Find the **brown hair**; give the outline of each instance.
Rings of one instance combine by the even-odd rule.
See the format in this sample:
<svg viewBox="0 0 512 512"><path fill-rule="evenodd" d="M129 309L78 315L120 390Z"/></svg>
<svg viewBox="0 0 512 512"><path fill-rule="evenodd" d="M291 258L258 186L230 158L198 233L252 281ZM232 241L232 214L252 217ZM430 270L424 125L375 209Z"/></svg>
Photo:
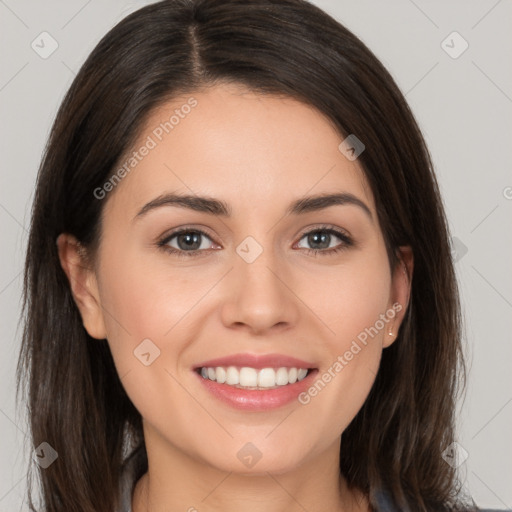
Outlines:
<svg viewBox="0 0 512 512"><path fill-rule="evenodd" d="M257 92L293 97L314 107L326 115L343 137L354 133L367 147L358 159L372 188L391 268L397 263L397 247L410 244L414 254L414 276L409 307L397 340L384 351L376 380L363 406L343 434L340 469L350 485L366 493L372 506L377 508L377 491L384 488L402 511L465 510L470 506L461 502L456 471L442 459L442 451L454 441L455 411L458 386L467 382L462 350L460 305L445 214L429 153L414 117L392 77L369 49L352 33L321 10L303 0L166 0L144 7L121 21L102 39L85 62L64 99L53 126L38 175L25 268L23 342L18 365L18 389L25 381L33 446L46 441L61 455L48 469L39 469L44 512L112 512L117 508L121 464L132 447L140 454L139 475L147 465L140 415L126 395L115 368L107 341L91 339L85 330L57 255L56 238L62 232L72 233L92 253L101 240L101 214L105 201L98 200L92 191L104 184L154 108L174 97L222 82L240 83Z"/></svg>

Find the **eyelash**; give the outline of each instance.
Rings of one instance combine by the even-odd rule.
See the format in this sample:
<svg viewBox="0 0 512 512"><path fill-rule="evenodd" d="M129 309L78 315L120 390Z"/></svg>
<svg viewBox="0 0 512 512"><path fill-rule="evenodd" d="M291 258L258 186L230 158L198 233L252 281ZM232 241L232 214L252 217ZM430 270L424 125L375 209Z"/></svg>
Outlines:
<svg viewBox="0 0 512 512"><path fill-rule="evenodd" d="M303 249L308 255L315 256L322 255L327 256L336 254L346 250L354 245L354 241L347 235L343 232L328 226L322 226L306 232L301 235L299 241L309 234L321 232L334 235L343 241L341 244L333 248L327 249ZM196 233L211 239L211 237L203 230L195 228L183 228L173 232L157 242L157 246L166 252L179 257L193 257L202 256L205 250L194 250L186 251L173 248L168 246L169 241L180 234L189 233Z"/></svg>

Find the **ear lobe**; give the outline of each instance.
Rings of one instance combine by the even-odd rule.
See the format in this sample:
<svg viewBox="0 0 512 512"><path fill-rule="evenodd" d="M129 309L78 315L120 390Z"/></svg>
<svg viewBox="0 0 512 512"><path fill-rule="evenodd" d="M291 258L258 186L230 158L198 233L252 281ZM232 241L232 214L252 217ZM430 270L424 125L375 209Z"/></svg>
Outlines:
<svg viewBox="0 0 512 512"><path fill-rule="evenodd" d="M401 246L399 249L400 253L398 262L395 268L392 276L391 299L388 308L395 311L395 317L389 323L384 334L383 345L383 349L392 344L397 339L399 329L407 311L411 291L414 262L413 252L411 246Z"/></svg>
<svg viewBox="0 0 512 512"><path fill-rule="evenodd" d="M61 233L57 239L58 252L60 263L67 277L73 298L80 312L84 327L91 337L98 339L106 339L106 331L96 278L94 271L87 260L87 257L85 249L74 236L66 233Z"/></svg>

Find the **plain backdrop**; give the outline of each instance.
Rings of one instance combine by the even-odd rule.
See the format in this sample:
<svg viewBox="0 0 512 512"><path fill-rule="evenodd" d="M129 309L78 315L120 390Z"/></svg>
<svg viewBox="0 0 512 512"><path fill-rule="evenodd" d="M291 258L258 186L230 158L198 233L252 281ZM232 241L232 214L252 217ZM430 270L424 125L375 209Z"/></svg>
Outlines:
<svg viewBox="0 0 512 512"><path fill-rule="evenodd" d="M458 1L392 0L384 2L364 0L314 0L319 5L361 38L391 72L412 108L432 154L449 220L466 325L465 347L470 371L466 397L458 408L458 452L461 457L460 478L480 507L512 508L512 337L512 223L512 58L512 2L505 0ZM37 169L46 140L58 106L76 73L99 39L125 15L149 2L114 0L0 0L0 106L1 112L0 163L0 305L2 350L0 360L0 511L28 510L24 497L26 465L31 456L23 407L15 408L14 373L20 342L19 320L23 261Z"/></svg>

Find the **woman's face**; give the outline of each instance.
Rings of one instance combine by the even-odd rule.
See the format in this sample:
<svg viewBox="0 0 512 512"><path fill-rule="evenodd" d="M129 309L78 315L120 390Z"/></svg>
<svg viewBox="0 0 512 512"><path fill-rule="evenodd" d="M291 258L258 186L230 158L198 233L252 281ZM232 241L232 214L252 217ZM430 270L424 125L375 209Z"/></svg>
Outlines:
<svg viewBox="0 0 512 512"><path fill-rule="evenodd" d="M117 179L96 193L105 203L102 222L102 236L95 267L84 279L79 304L86 329L96 338L107 338L123 387L143 418L147 449L156 457L170 457L174 453L226 471L251 472L282 472L317 460L339 443L340 435L361 408L376 377L383 348L394 341L407 304L409 284L401 266L391 274L372 194L357 159L338 148L343 139L321 113L295 100L259 95L237 86L220 86L173 100L152 113ZM221 382L202 377L200 367L210 367L210 375ZM341 194L328 200L318 197Z"/></svg>

